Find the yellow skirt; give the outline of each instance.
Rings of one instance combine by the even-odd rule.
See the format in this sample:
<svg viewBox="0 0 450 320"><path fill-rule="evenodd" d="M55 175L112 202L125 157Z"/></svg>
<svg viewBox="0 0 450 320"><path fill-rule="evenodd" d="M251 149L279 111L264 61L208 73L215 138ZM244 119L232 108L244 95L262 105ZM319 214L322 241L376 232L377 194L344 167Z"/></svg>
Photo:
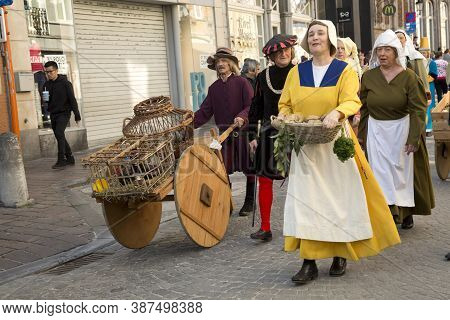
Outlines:
<svg viewBox="0 0 450 320"><path fill-rule="evenodd" d="M355 144L355 149L356 153L355 158L363 184L365 191L370 219L373 232L373 237L370 239L346 243L338 242L329 242L301 239L290 236L285 237L284 251L294 251L300 248L300 257L306 259L315 260L336 257L340 257L352 260L359 260L360 258L377 255L381 251L386 248L401 243L400 238L394 221L381 189L378 184L353 131L350 129L352 138Z"/></svg>

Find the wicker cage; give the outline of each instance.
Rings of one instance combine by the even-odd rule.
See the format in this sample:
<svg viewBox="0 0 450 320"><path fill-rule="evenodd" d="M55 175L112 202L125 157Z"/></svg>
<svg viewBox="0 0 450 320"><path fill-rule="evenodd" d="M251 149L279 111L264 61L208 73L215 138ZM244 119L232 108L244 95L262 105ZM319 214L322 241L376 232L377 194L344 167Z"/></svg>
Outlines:
<svg viewBox="0 0 450 320"><path fill-rule="evenodd" d="M194 129L193 116L193 111L177 108L161 110L160 108L157 112L140 113L132 118L125 118L123 124L123 134L127 137L140 137L144 135L148 135L152 137L160 138L167 136L173 140L173 145L176 159L178 159L186 148L193 144Z"/></svg>
<svg viewBox="0 0 450 320"><path fill-rule="evenodd" d="M291 133L295 135L295 137L301 141L302 145L309 144L323 144L328 143L334 140L337 134L340 130L342 128L342 124L340 123L334 128L331 129L324 127L322 123L312 122L297 123L293 122L285 122L273 116L271 118L271 123L273 127L279 130L284 127Z"/></svg>
<svg viewBox="0 0 450 320"><path fill-rule="evenodd" d="M94 197L108 200L117 199L150 199L155 196L155 191L171 178L175 169L175 159L171 139L162 140L153 138L148 136L144 136L139 138L122 138L114 143L94 153L88 157L82 160L84 166L89 167L90 171L90 180Z"/></svg>

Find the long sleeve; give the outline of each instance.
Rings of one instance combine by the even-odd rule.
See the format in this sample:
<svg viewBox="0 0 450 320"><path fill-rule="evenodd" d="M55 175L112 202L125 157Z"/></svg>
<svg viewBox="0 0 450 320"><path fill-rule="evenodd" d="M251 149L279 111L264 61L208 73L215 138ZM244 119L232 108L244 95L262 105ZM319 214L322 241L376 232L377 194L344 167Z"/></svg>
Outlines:
<svg viewBox="0 0 450 320"><path fill-rule="evenodd" d="M204 101L202 103L199 109L199 110L194 113L194 128L197 128L208 122L213 115L213 108L211 104L210 97L210 92L208 92L208 94Z"/></svg>
<svg viewBox="0 0 450 320"><path fill-rule="evenodd" d="M298 71L298 67L293 67L289 72L284 86L282 92L278 105L279 113L281 114L290 115L288 114L293 114L293 109L292 105L290 89L295 85L294 83L295 77Z"/></svg>
<svg viewBox="0 0 450 320"><path fill-rule="evenodd" d="M250 107L252 102L253 94L254 94L253 89L249 82L246 80L247 81L243 81L243 85L242 96L244 109L240 112L238 113L236 117L239 117L243 119L247 125L249 120L248 121Z"/></svg>
<svg viewBox="0 0 450 320"><path fill-rule="evenodd" d="M407 94L408 98L408 109L410 117L410 127L408 136L407 143L413 145L418 148L419 144L420 138L425 129L425 124L427 105L427 101L425 89L421 82L417 77L410 77L408 84L408 90Z"/></svg>
<svg viewBox="0 0 450 320"><path fill-rule="evenodd" d="M369 115L367 104L367 99L368 91L365 82L364 75L363 75L361 83L360 96L360 100L362 104L362 106L360 110L360 122L358 128L358 138L362 140L364 145L366 144L367 136L367 127Z"/></svg>
<svg viewBox="0 0 450 320"><path fill-rule="evenodd" d="M339 89L338 104L336 110L342 112L346 118L357 113L361 106L361 102L358 96L359 86L359 79L357 73L355 72L347 66L342 77L342 82Z"/></svg>
<svg viewBox="0 0 450 320"><path fill-rule="evenodd" d="M67 95L71 110L72 111L73 111L75 117L75 121L81 121L81 118L78 106L77 101L75 97L72 83L68 81L66 81L66 83Z"/></svg>
<svg viewBox="0 0 450 320"><path fill-rule="evenodd" d="M423 84L424 88L426 92L430 92L429 88L429 84L427 78L427 73L425 65L422 59L417 59L419 60L414 60L414 70Z"/></svg>
<svg viewBox="0 0 450 320"><path fill-rule="evenodd" d="M264 97L261 88L260 77L258 76L256 83L255 90L255 94L253 98L248 117L249 121L249 126L248 128L250 141L256 138L257 132L257 124L259 120L263 121L264 111Z"/></svg>

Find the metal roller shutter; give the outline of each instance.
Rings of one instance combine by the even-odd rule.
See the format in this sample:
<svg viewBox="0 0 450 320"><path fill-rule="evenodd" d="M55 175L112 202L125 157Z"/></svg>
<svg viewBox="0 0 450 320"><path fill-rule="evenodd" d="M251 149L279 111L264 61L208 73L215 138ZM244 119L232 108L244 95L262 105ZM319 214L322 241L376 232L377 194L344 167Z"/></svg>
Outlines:
<svg viewBox="0 0 450 320"><path fill-rule="evenodd" d="M74 18L80 76L82 91L83 113L88 136L88 141L91 146L111 140L116 137L121 136L122 123L124 118L132 115L132 107L137 103L151 96L170 94L163 10L162 6L156 5L129 2L74 0L73 5Z"/></svg>

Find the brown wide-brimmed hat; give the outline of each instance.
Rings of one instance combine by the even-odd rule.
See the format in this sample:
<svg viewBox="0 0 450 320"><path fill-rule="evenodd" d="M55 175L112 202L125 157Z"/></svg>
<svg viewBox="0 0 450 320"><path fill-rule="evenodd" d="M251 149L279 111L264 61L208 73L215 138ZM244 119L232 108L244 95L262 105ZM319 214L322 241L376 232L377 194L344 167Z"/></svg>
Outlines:
<svg viewBox="0 0 450 320"><path fill-rule="evenodd" d="M207 60L208 68L212 70L216 70L216 59L223 58L227 58L231 60L236 63L237 67L239 63L239 61L237 57L233 55L233 53L231 49L224 47L220 47L222 48L218 48L215 54L208 57Z"/></svg>

